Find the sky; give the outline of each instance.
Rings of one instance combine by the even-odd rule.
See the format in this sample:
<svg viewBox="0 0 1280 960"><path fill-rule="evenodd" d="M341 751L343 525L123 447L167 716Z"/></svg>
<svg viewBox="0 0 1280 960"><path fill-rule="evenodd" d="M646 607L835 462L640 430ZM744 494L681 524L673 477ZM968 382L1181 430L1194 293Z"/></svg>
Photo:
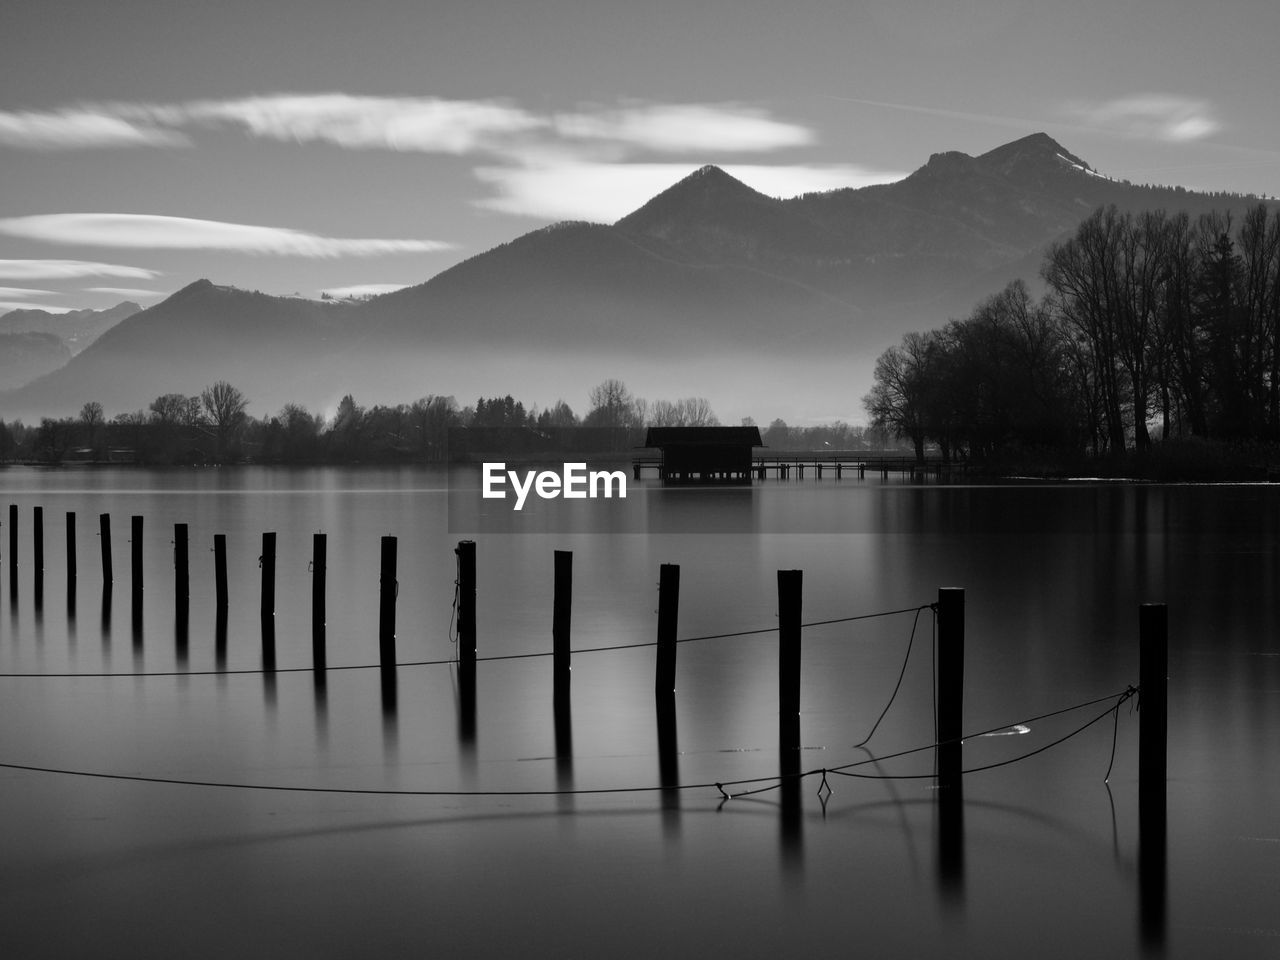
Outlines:
<svg viewBox="0 0 1280 960"><path fill-rule="evenodd" d="M1266 195L1280 194L1280 133L1274 96L1280 88L1280 5L1271 0L1074 0L1070 3L1029 0L629 0L466 0L252 0L7 0L0 8L0 309L104 307L129 298L148 306L198 278L279 295L359 295L422 282L459 261L559 219L612 222L701 165L712 162L775 197L899 179L945 149L975 154L1043 130L1105 175L1134 181Z"/></svg>

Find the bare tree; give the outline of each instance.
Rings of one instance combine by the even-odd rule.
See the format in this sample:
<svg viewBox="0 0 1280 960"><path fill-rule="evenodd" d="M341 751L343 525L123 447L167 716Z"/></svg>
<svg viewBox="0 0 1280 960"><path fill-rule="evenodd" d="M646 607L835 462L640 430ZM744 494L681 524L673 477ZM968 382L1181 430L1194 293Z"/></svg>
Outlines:
<svg viewBox="0 0 1280 960"><path fill-rule="evenodd" d="M80 420L85 429L86 437L86 445L96 449L98 435L105 420L102 404L96 401L84 403L80 412Z"/></svg>
<svg viewBox="0 0 1280 960"><path fill-rule="evenodd" d="M635 425L635 399L621 380L611 378L603 381L591 390L589 396L592 408L584 421L584 425L597 427L616 428L623 428Z"/></svg>
<svg viewBox="0 0 1280 960"><path fill-rule="evenodd" d="M215 433L217 448L216 457L220 462L226 456L244 423L248 400L241 391L226 381L219 381L203 391L201 395L202 404Z"/></svg>

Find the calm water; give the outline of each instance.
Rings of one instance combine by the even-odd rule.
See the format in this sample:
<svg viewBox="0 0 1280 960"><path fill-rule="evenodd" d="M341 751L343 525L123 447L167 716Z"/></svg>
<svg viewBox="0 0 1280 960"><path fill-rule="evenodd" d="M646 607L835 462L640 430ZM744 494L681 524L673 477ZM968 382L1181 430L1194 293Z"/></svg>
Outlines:
<svg viewBox="0 0 1280 960"><path fill-rule="evenodd" d="M1122 707L1110 790L1103 782L1113 743L1110 717L1036 758L966 777L960 830L942 826L931 779L829 780L835 791L823 808L816 777L805 780L798 820L784 816L777 791L722 803L715 787L684 791L671 803L654 793L504 797L265 792L0 770L1 883L11 955L352 956L822 956L1127 957L1132 955L1274 957L1280 950L1274 895L1280 880L1280 662L1276 598L1280 487L914 486L873 480L767 482L732 494L634 488L615 529L634 530L637 516L663 533L477 533L480 656L550 651L553 550L574 551L574 647L648 643L655 636L658 564L681 564L680 637L758 630L775 624L777 569L804 570L804 620L823 620L927 605L941 585L966 588L965 730L1008 729L966 742L967 767L1018 756L1068 733L1107 705L1015 728L1006 726L1136 684L1138 603L1167 601L1170 621L1169 841L1165 932L1142 936L1139 918L1136 716ZM10 588L6 513L0 561L0 762L186 780L377 790L498 791L657 786L663 777L653 698L653 648L575 656L570 729L554 724L548 658L481 663L474 736L463 732L452 666L402 666L390 691L374 669L332 671L321 689L308 671L172 677L16 677L11 674L250 670L262 667L258 558L263 530L278 532L276 662L281 669L311 665L311 534L328 533L328 651L332 667L376 663L379 537L399 536L398 660L449 660L454 561L445 474L429 470L0 471L0 507L19 506L18 589ZM675 773L683 784L768 776L778 772L776 633L682 643L679 649ZM805 629L802 715L805 770L851 763L893 689L912 633L912 614ZM878 756L932 742L931 613L923 612L899 696L868 747ZM191 526L191 602L185 642L174 616L171 540L176 522ZM229 537L231 609L222 651L217 640L211 544L217 532ZM131 599L129 516L144 516L144 601L135 615ZM115 588L104 601L97 534L99 513L112 517ZM72 605L65 570L65 512L76 511L79 576ZM32 558L32 507L44 509L45 568L39 604ZM928 753L862 768L882 775L931 773Z"/></svg>

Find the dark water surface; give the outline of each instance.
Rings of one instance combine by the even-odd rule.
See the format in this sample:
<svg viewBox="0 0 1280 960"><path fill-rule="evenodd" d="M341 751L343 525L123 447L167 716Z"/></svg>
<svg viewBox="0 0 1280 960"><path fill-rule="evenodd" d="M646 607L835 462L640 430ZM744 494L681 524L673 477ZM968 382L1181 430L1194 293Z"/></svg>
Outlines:
<svg viewBox="0 0 1280 960"><path fill-rule="evenodd" d="M776 571L803 569L805 622L920 607L946 585L966 588L965 731L1001 730L965 742L966 768L1013 758L1047 745L1105 711L1115 701L1014 727L1030 717L1121 692L1138 680L1138 604L1167 602L1170 622L1167 882L1162 888L1139 870L1136 714L1121 706L1111 784L1112 717L1033 758L964 777L963 804L940 809L929 752L856 768L881 779L827 778L833 792L823 808L819 774L804 779L798 812L776 790L723 803L715 785L677 792L473 796L474 791L577 791L770 777L779 772L776 632L680 644L675 717L660 739L653 694L653 647L574 656L571 715L555 723L549 658L481 662L474 731L462 721L453 665L401 666L389 688L376 669L334 670L317 686L311 667L311 534L328 534L328 658L334 668L378 662L379 537L398 536L397 652L399 661L450 660L454 559L445 474L429 470L6 470L0 473L0 510L19 506L18 581L11 589L7 511L0 521L0 763L204 782L443 793L431 796L241 790L0 769L0 883L9 956L714 956L1273 957L1280 954L1280 659L1276 601L1280 488L1268 486L913 486L879 479L770 482L730 494L635 488L626 504L590 504L592 511L649 511L660 534L600 533L601 513L573 533L477 534L479 656L549 652L554 549L574 551L573 647L645 644L655 639L658 565L681 564L680 637L769 629L777 623ZM898 696L866 749L858 748L890 698L912 636L913 612L805 629L803 636L802 769L831 768L933 742L932 613L923 610ZM278 533L274 676L264 675L259 600L261 533ZM185 632L174 609L173 524L190 524L191 599ZM220 649L210 546L227 534L231 606ZM130 516L143 515L144 592L134 613L129 540ZM97 534L99 513L112 516L114 588L104 596ZM77 512L78 578L69 596L64 549L66 511ZM43 506L45 567L39 592L32 556L33 506ZM222 670L225 676L13 676ZM1142 925L1143 899L1164 921Z"/></svg>

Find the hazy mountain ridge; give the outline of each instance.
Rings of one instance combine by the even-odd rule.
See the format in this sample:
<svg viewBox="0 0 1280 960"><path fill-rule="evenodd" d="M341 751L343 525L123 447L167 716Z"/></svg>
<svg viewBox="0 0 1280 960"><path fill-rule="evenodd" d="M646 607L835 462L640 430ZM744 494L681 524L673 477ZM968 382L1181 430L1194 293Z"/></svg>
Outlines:
<svg viewBox="0 0 1280 960"><path fill-rule="evenodd" d="M80 352L113 326L143 309L137 302L124 301L113 307L101 310L83 309L60 313L56 313L35 308L13 310L0 315L0 333L41 333L52 334L64 342L72 354Z"/></svg>
<svg viewBox="0 0 1280 960"><path fill-rule="evenodd" d="M18 333L0 333L0 384L16 388L64 365L71 357L71 352L64 342L56 334L45 332L22 332Z"/></svg>
<svg viewBox="0 0 1280 960"><path fill-rule="evenodd" d="M137 303L125 301L113 307L103 310L84 309L58 313L33 308L12 310L0 316L0 390L13 390L65 365L73 356L86 348L112 327L142 309Z"/></svg>
<svg viewBox="0 0 1280 960"><path fill-rule="evenodd" d="M581 394L605 376L642 376L663 384L644 391L721 398L824 391L823 407L848 411L867 388L873 358L908 330L935 327L1018 276L1034 280L1043 250L1100 205L1114 203L1123 209L1243 210L1257 201L1138 186L1106 178L1045 134L1033 134L977 156L943 152L897 183L778 199L767 197L714 166L698 169L612 225L566 222L532 231L457 264L419 285L356 303L324 303L241 291L199 281L120 323L65 366L0 401L0 416L74 413L85 400L98 399L110 411L142 408L163 392L195 393L218 378L242 388L260 415L292 400L323 411L349 391L363 402L404 402L432 392L471 397L512 393L540 402Z"/></svg>

